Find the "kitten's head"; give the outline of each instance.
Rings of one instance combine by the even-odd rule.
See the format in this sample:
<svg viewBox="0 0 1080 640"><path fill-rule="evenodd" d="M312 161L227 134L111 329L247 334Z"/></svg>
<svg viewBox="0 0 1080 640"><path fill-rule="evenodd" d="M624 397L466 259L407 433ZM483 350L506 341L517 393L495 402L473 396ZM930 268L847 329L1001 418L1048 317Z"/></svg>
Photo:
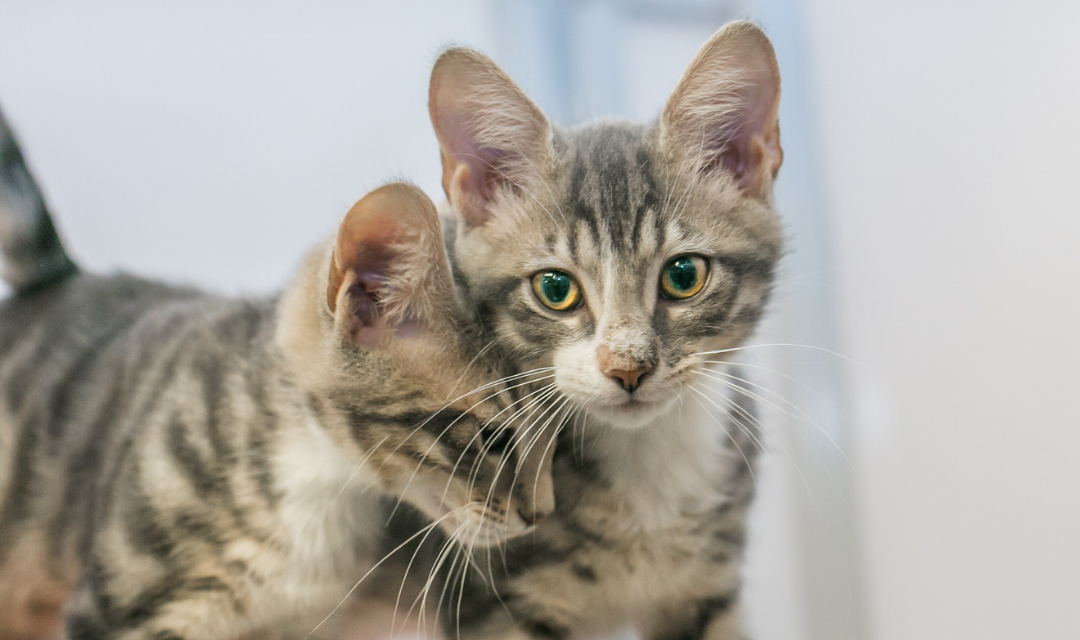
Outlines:
<svg viewBox="0 0 1080 640"><path fill-rule="evenodd" d="M668 101L658 121L647 125L603 120L567 130L552 128L540 110L501 69L479 52L453 48L441 54L432 73L429 107L442 152L444 188L457 217L454 259L482 327L493 334L518 367L554 366L559 391L591 414L617 427L644 425L673 402L706 362L723 356L702 354L736 346L752 331L766 301L775 264L781 252L781 227L771 202L771 186L782 160L778 126L779 74L772 46L762 31L749 22L735 22L718 31L698 53Z"/></svg>
<svg viewBox="0 0 1080 640"><path fill-rule="evenodd" d="M548 438L539 428L511 424L513 414L501 383L486 365L485 353L463 332L437 212L428 197L411 185L392 183L369 193L348 212L333 242L313 252L299 279L283 300L277 340L318 424L327 431L356 471L358 485L374 486L419 508L461 543L489 545L522 532L553 509Z"/></svg>

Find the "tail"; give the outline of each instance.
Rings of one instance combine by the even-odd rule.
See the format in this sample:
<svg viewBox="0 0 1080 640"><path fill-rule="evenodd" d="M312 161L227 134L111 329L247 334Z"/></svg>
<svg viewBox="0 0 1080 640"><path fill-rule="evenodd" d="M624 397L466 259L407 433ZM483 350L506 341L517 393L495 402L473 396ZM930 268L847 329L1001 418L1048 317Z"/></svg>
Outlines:
<svg viewBox="0 0 1080 640"><path fill-rule="evenodd" d="M0 111L0 257L3 263L2 276L14 289L17 294L39 289L59 281L76 272L77 268L65 251L53 223L40 190L28 170L10 127Z"/></svg>

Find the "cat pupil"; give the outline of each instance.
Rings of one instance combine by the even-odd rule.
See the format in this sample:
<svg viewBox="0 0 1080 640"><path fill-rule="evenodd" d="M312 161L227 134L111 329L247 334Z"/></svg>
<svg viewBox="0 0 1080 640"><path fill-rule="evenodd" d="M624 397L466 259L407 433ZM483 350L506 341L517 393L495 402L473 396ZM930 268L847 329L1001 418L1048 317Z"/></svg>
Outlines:
<svg viewBox="0 0 1080 640"><path fill-rule="evenodd" d="M546 297L552 302L557 304L565 301L570 293L571 287L571 281L567 275L555 272L548 272L543 275L542 289Z"/></svg>
<svg viewBox="0 0 1080 640"><path fill-rule="evenodd" d="M668 268L668 274L671 281L679 291L686 291L691 289L696 285L698 278L698 271L696 266L690 258L681 258L674 261Z"/></svg>

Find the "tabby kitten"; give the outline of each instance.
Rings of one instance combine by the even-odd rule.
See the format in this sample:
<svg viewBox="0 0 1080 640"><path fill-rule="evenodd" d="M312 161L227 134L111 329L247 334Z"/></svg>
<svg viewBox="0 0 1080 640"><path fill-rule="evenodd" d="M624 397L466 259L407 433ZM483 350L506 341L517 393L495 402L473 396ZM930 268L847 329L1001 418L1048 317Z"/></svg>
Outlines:
<svg viewBox="0 0 1080 640"><path fill-rule="evenodd" d="M486 336L496 341L507 372L554 367L556 393L550 397L548 414L575 426L562 432L555 460L556 510L533 535L507 543L505 566L491 573L496 588L487 590L478 577L448 630L465 638L586 638L632 625L647 638L728 639L743 637L737 608L747 509L753 493L751 458L759 443L750 392L727 357L752 333L766 304L783 239L770 190L782 160L778 123L780 78L771 42L756 25L737 21L719 30L696 55L656 122L647 125L606 119L569 129L552 126L541 111L499 67L479 52L454 47L441 54L432 73L429 107L442 152L443 184L452 211L447 238L463 301ZM710 379L726 383L720 395L703 383Z"/></svg>
<svg viewBox="0 0 1080 640"><path fill-rule="evenodd" d="M247 636L305 638L377 561L389 497L412 504L463 547L488 546L520 533L551 507L550 482L540 464L511 455L524 435L505 436L507 407L477 353L463 340L436 208L417 188L389 183L367 195L348 212L334 240L314 250L285 294L276 298L231 300L127 276L103 277L82 273L67 256L6 123L0 117L0 245L14 296L0 303L0 638L24 638L49 635L64 607L69 640L224 640ZM513 483L515 466L525 471L530 482Z"/></svg>

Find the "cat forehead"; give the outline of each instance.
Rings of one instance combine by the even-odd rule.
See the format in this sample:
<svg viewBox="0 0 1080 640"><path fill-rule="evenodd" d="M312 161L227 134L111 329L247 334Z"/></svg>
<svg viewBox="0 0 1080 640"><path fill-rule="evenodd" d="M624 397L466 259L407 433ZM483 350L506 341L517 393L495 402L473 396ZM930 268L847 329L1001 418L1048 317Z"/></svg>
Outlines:
<svg viewBox="0 0 1080 640"><path fill-rule="evenodd" d="M611 225L616 228L626 222L633 223L635 216L658 208L668 173L656 143L652 127L628 122L602 121L559 132L556 141L556 178L561 208L567 216L593 226Z"/></svg>
<svg viewBox="0 0 1080 640"><path fill-rule="evenodd" d="M730 180L698 179L688 166L670 160L661 147L656 125L608 120L556 131L551 194L552 204L532 206L524 228L518 228L534 245L531 252L567 254L574 263L626 258L634 255L649 256L660 250L692 250L694 241L712 242L733 234L731 222L724 214L741 206L743 200Z"/></svg>

